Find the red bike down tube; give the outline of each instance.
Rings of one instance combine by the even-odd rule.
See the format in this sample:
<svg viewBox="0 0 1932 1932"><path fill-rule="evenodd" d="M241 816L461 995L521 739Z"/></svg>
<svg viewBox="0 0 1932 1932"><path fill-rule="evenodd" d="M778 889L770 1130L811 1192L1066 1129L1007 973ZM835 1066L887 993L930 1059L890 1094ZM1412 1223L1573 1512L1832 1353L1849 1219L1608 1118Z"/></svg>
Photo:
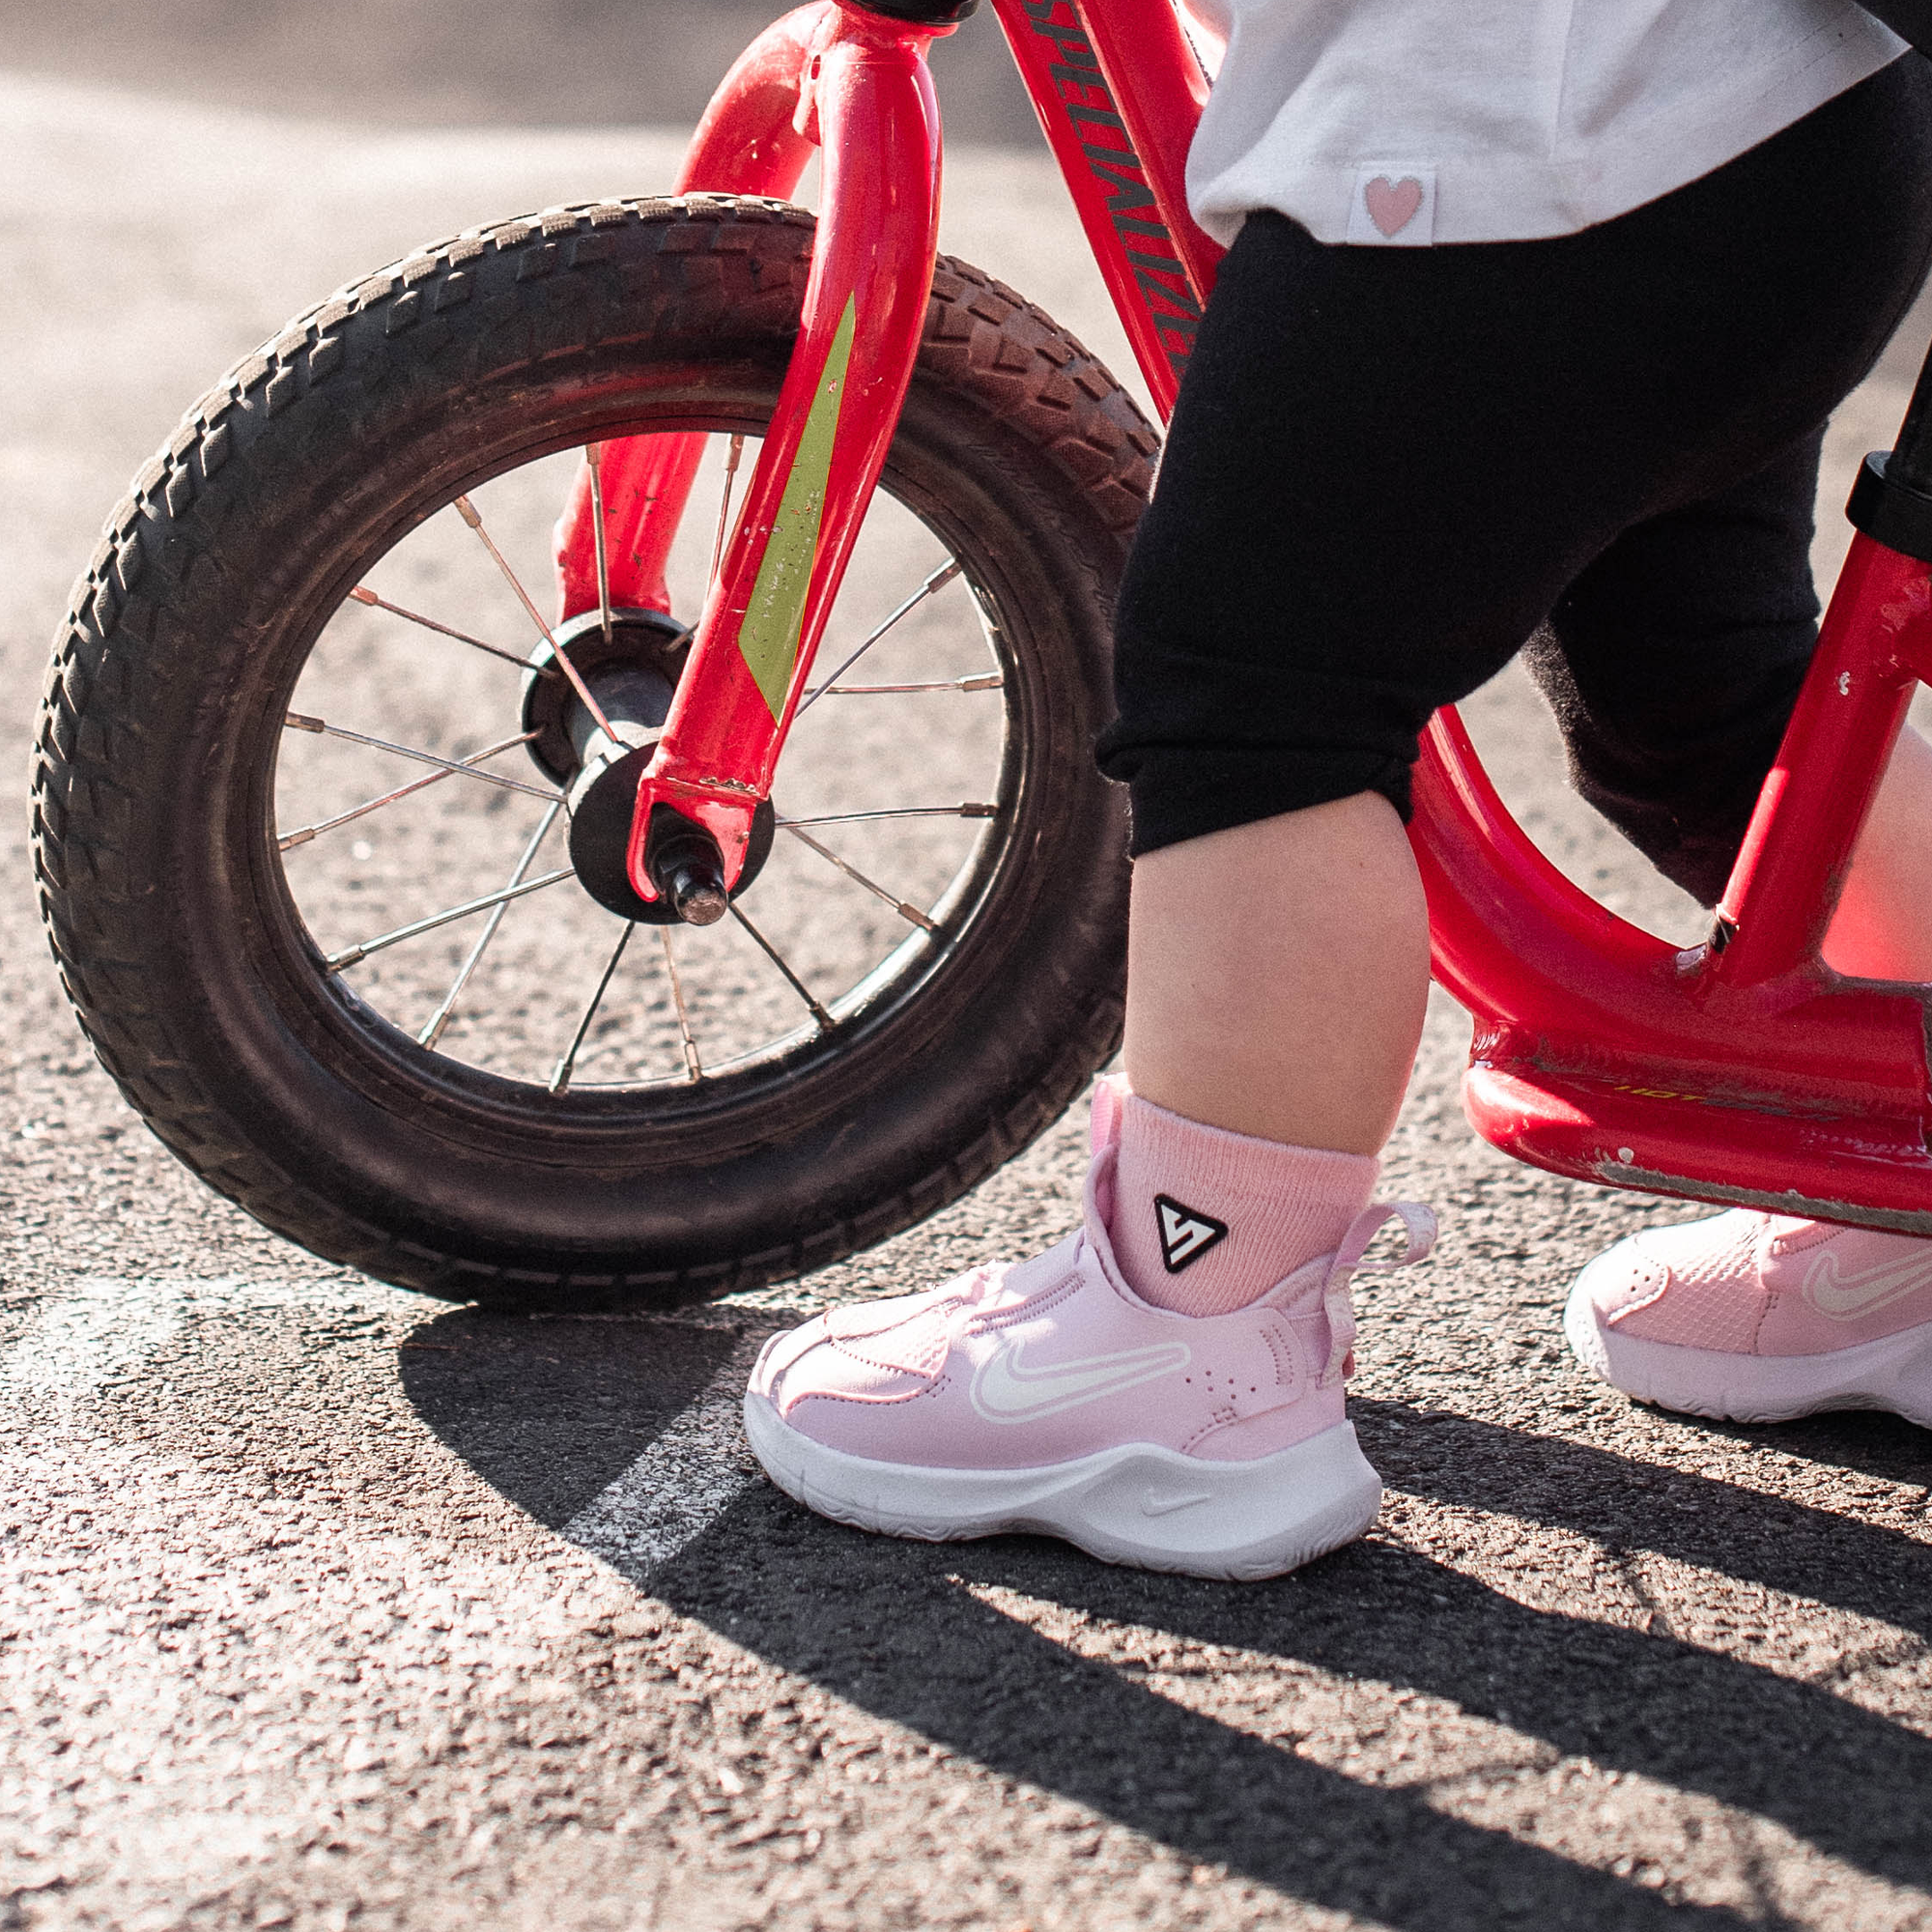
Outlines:
<svg viewBox="0 0 1932 1932"><path fill-rule="evenodd" d="M1818 946L1914 683L1932 672L1932 577L1925 564L1861 533L1838 583L1813 667L1707 945L1683 952L1613 917L1562 876L1516 825L1492 787L1453 709L1438 715L1422 747L1412 838L1429 895L1435 976L1476 1017L1465 1106L1479 1132L1519 1158L1588 1180L1932 1234L1932 1157L1927 1154L1926 1004L1921 988L1842 980L1820 962ZM704 120L680 181L683 189L789 196L817 139L826 149L824 210L801 335L761 460L634 817L629 868L639 895L656 896L646 862L652 808L668 804L714 834L732 880L905 392L931 270L939 166L938 123L923 56L937 32L824 0L775 24L738 64ZM1169 0L992 0L1158 409L1170 412L1220 253L1186 215L1182 172L1207 83ZM664 565L697 459L697 440L667 437L609 445L602 460L613 603L665 609ZM558 533L564 615L594 606L596 576L588 473Z"/></svg>
<svg viewBox="0 0 1932 1932"><path fill-rule="evenodd" d="M998 17L1073 200L1096 261L1162 420L1170 415L1223 250L1191 220L1184 193L1185 157L1208 93L1208 82L1169 0L1110 0L1093 9L1070 0L993 0Z"/></svg>

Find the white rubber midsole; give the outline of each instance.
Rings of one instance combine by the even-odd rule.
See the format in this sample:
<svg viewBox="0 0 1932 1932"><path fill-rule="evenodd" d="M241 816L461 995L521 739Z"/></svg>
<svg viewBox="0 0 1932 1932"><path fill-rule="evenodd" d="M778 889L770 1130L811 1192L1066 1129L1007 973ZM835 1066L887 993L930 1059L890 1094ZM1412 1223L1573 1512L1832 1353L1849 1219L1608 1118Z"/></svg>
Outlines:
<svg viewBox="0 0 1932 1932"><path fill-rule="evenodd" d="M867 1529L935 1542L1012 1532L1044 1533L1064 1538L1104 1560L1216 1577L1246 1579L1280 1574L1358 1537L1374 1522L1380 1507L1381 1486L1347 1421L1273 1455L1242 1463L1208 1462L1147 1443L1122 1445L1052 1466L974 1471L885 1463L829 1448L788 1426L767 1396L747 1392L744 1420L752 1447L777 1486L819 1513Z"/></svg>
<svg viewBox="0 0 1932 1932"><path fill-rule="evenodd" d="M1565 1333L1578 1360L1604 1379L1636 1399L1677 1411L1743 1422L1780 1421L1826 1410L1871 1408L1894 1412L1921 1427L1932 1428L1932 1322L1844 1349L1810 1355L1764 1356L1701 1350L1629 1336L1605 1323L1579 1284L1570 1296L1564 1319Z"/></svg>

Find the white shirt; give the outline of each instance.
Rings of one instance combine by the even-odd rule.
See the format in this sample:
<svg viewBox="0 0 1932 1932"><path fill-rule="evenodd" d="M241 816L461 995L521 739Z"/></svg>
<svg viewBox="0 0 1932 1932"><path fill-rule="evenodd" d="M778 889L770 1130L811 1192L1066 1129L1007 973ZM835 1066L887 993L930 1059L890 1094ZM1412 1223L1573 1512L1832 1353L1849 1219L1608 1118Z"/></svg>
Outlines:
<svg viewBox="0 0 1932 1932"><path fill-rule="evenodd" d="M1215 238L1230 242L1248 210L1273 208L1300 222L1321 242L1407 245L1538 238L1570 233L1622 213L1715 169L1891 62L1906 44L1849 0L1185 0L1190 10L1229 43L1187 166L1195 218Z"/></svg>

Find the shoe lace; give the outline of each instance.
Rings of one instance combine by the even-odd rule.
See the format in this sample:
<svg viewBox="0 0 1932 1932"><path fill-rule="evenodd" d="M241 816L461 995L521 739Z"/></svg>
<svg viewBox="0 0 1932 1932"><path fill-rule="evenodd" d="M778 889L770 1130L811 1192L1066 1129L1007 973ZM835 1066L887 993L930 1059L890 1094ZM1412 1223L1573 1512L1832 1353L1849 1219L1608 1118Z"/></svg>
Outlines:
<svg viewBox="0 0 1932 1932"><path fill-rule="evenodd" d="M1329 1264L1322 1286L1322 1302L1329 1328L1329 1351L1317 1386L1329 1387L1344 1379L1357 1328L1348 1285L1353 1272L1383 1272L1411 1264L1427 1257L1437 1237L1438 1224L1434 1209L1417 1202L1372 1203L1351 1224ZM1402 1221L1407 1236L1405 1252L1397 1258L1371 1262L1365 1259L1367 1249L1383 1226L1395 1217Z"/></svg>

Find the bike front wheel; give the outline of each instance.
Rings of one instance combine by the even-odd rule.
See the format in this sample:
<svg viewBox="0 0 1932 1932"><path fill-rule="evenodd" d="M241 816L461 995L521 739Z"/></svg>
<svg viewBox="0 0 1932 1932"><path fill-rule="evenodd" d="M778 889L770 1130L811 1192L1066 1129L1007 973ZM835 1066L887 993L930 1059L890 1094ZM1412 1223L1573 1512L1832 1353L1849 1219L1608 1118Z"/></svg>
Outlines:
<svg viewBox="0 0 1932 1932"><path fill-rule="evenodd" d="M43 908L70 995L106 1067L173 1152L263 1223L319 1254L433 1294L528 1308L670 1305L794 1274L887 1237L958 1196L1050 1123L1115 1047L1121 1016L1126 866L1119 797L1094 772L1091 743L1107 711L1110 606L1158 443L1130 400L1076 341L980 272L942 259L905 412L775 787L771 856L718 926L633 925L582 889L568 856L571 743L547 710L537 606L549 602L550 526L584 446L625 437L704 437L704 457L670 568L670 613L618 613L596 647L675 678L679 632L696 619L794 341L813 231L808 214L777 202L694 197L554 211L428 248L303 317L202 401L113 517L60 636L35 761L36 847Z"/></svg>

